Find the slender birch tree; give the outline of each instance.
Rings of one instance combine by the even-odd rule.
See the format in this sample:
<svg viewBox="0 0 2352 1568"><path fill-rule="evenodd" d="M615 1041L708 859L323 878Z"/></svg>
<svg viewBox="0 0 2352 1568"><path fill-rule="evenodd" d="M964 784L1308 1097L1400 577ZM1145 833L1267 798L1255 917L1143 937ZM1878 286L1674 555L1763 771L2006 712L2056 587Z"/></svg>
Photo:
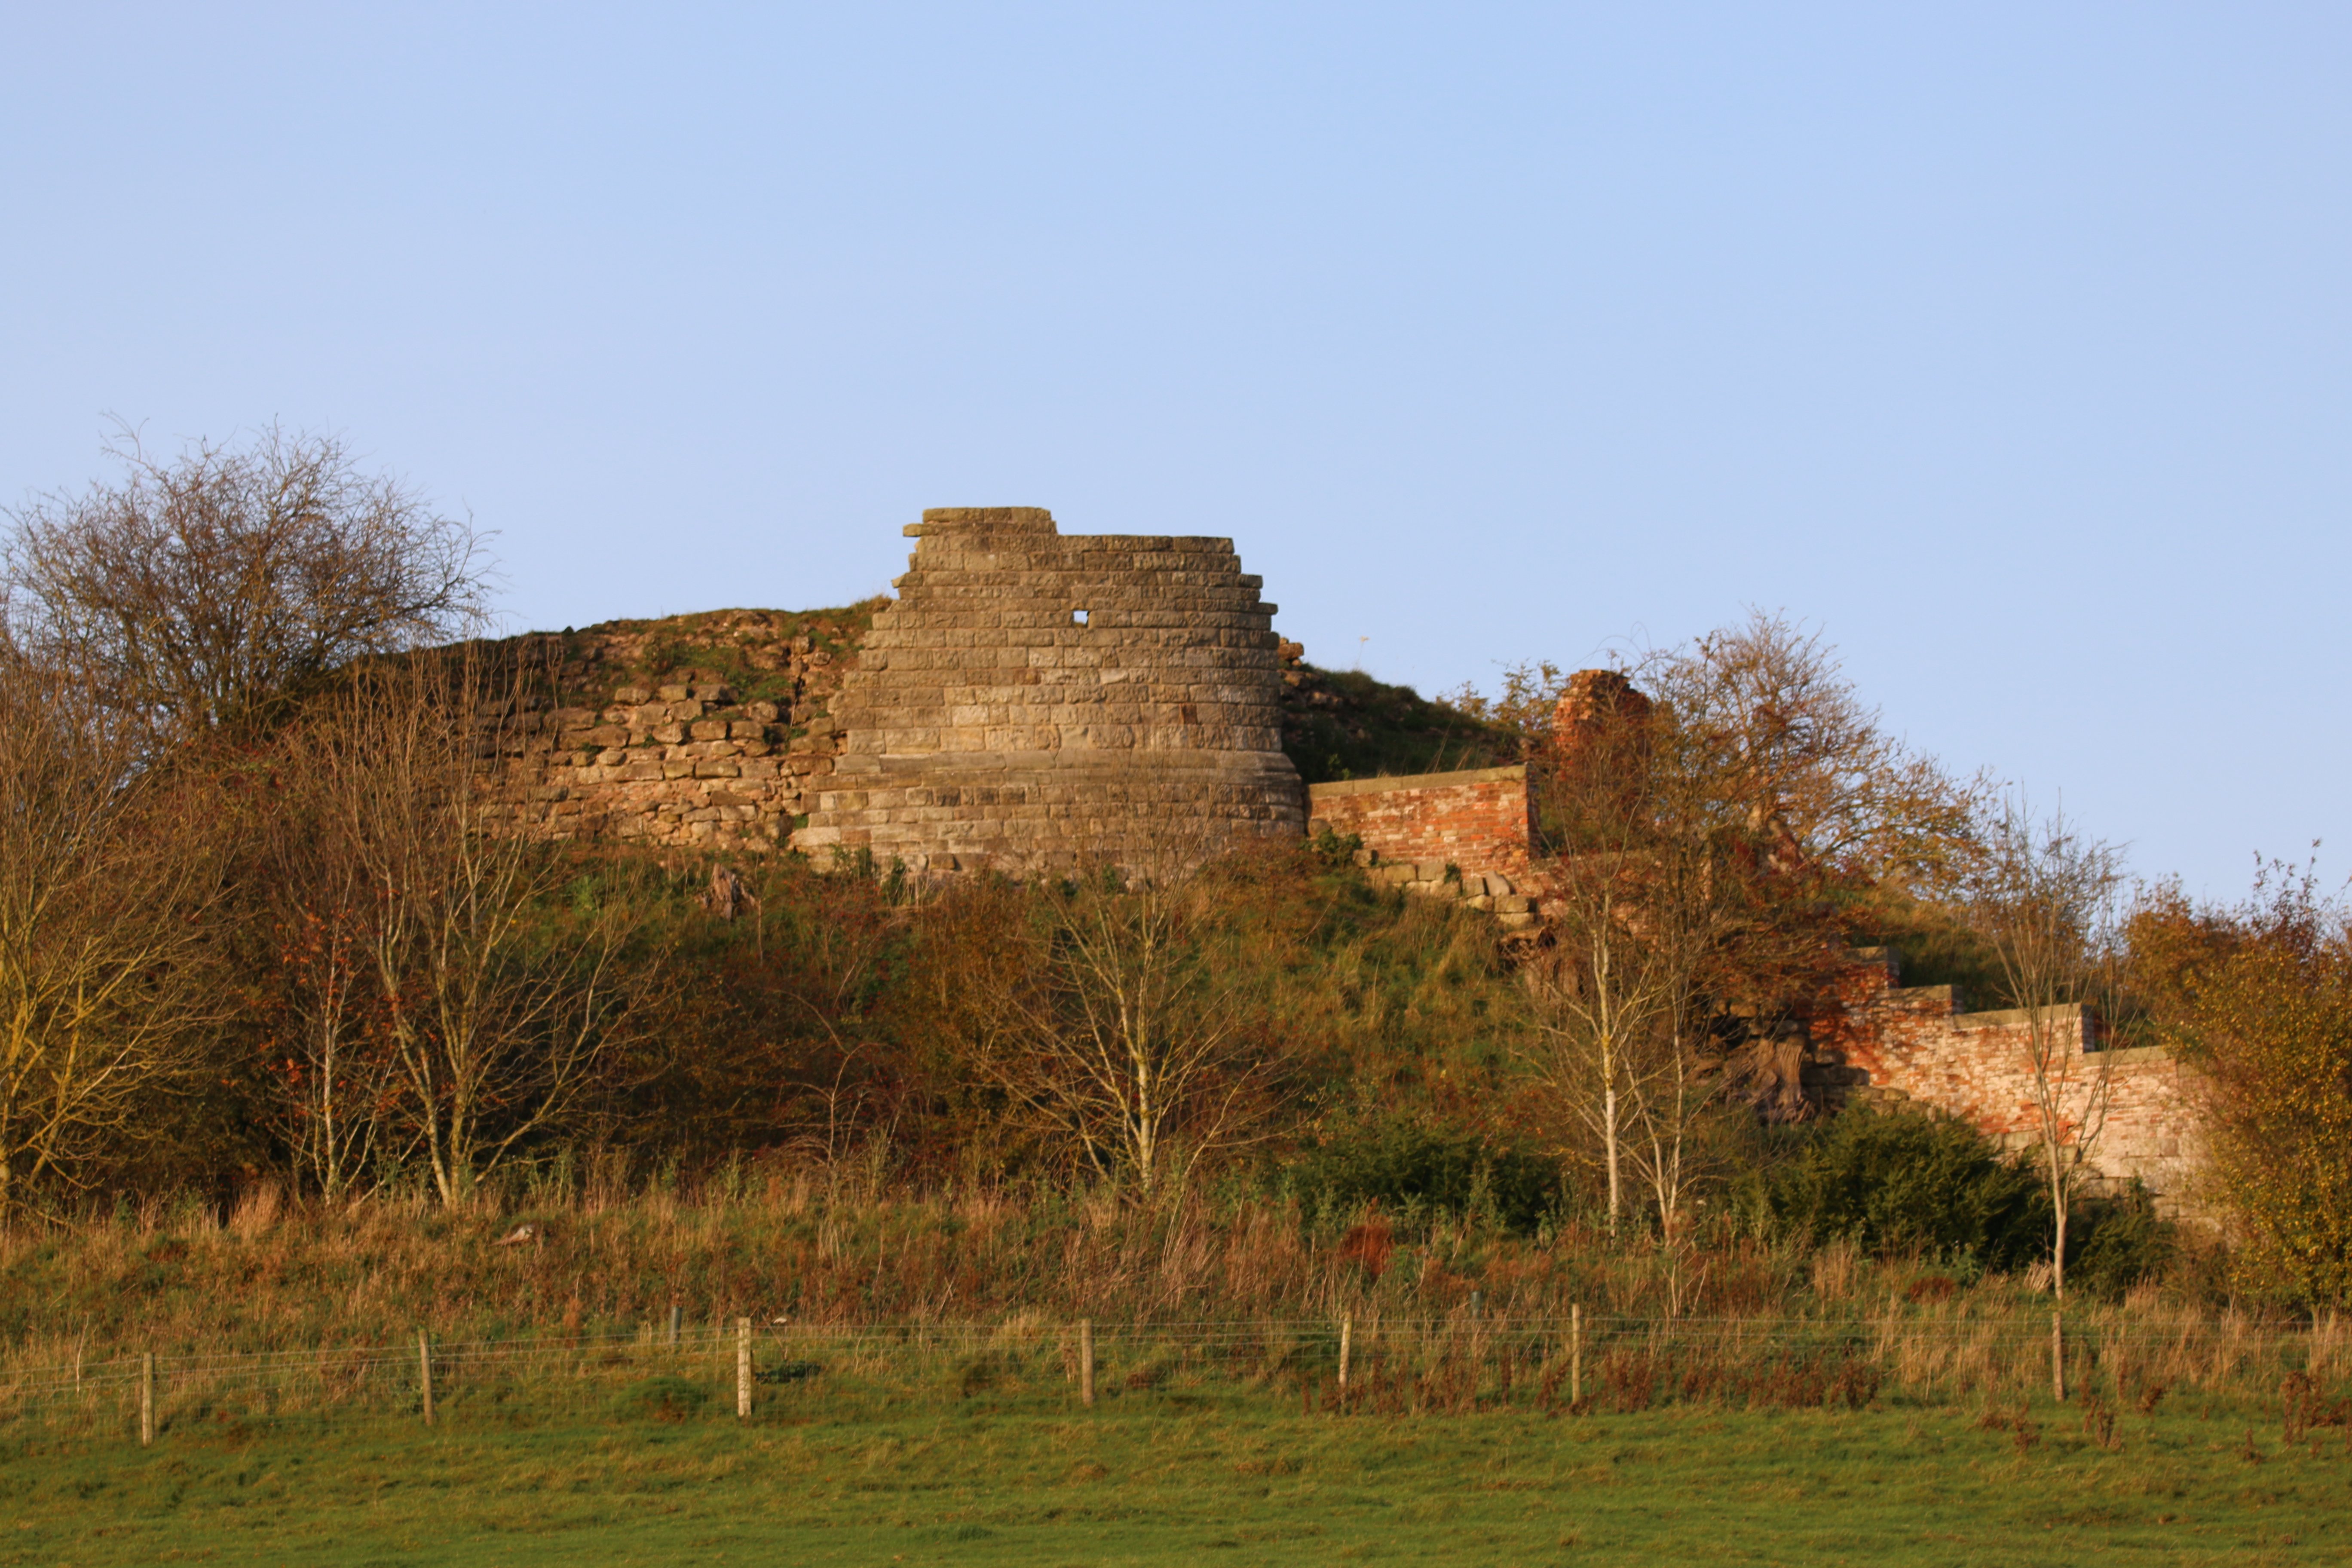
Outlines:
<svg viewBox="0 0 2352 1568"><path fill-rule="evenodd" d="M2123 882L2119 854L2113 847L2084 836L2060 811L2037 819L2021 802L2011 801L1988 825L1969 907L1990 950L1997 957L2006 1004L2020 1013L2016 1051L2029 1088L2035 1149L2055 1218L2051 1257L2053 1293L2063 1300L2069 1220L2084 1182L2092 1175L2112 1096L2115 1058L2096 1037L2099 1019L2116 1006L2123 951L2116 902Z"/></svg>
<svg viewBox="0 0 2352 1568"><path fill-rule="evenodd" d="M1663 1042L1671 1035L1688 978L1674 930L1662 922L1653 899L1665 826L1657 792L1655 716L1652 704L1612 672L1589 672L1559 703L1563 714L1538 763L1548 858L1542 868L1551 940L1521 966L1540 1042L1532 1066L1597 1146L1611 1232L1616 1235L1626 1209L1628 1117L1654 1098Z"/></svg>
<svg viewBox="0 0 2352 1568"><path fill-rule="evenodd" d="M1142 1196L1182 1192L1201 1161L1260 1135L1281 1063L1219 938L1215 913L1221 885L1203 842L1178 830L1163 850L1129 853L1141 865L1094 867L1032 900L1022 966L997 974L974 1041L973 1063L1020 1120L1072 1152L1076 1163L1106 1179L1129 1181Z"/></svg>

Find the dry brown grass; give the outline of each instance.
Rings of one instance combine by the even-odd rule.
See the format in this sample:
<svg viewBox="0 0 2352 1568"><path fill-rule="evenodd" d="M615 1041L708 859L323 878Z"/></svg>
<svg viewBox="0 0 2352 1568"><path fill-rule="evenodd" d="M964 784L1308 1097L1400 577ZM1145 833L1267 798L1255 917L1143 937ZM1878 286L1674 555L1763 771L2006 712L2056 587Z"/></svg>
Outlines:
<svg viewBox="0 0 2352 1568"><path fill-rule="evenodd" d="M1336 1398L1337 1324L1353 1321L1353 1406L1407 1413L1528 1405L1631 1410L1682 1402L1736 1407L1858 1407L1888 1400L2004 1406L2048 1389L2049 1302L2011 1279L1906 1289L1925 1270L1837 1247L1810 1255L1730 1237L1692 1262L1574 1230L1539 1241L1443 1218L1406 1228L1365 1213L1307 1222L1294 1205L1251 1200L1139 1207L1104 1193L971 1186L915 1194L888 1187L879 1161L853 1161L748 1178L739 1170L694 1195L592 1179L579 1194L503 1213L442 1210L420 1197L323 1209L257 1186L229 1209L158 1202L78 1228L0 1235L8 1337L0 1389L55 1386L64 1370L152 1351L173 1365L176 1399L300 1358L305 1402L406 1366L419 1327L460 1355L572 1357L581 1377L627 1373L678 1307L690 1342L721 1356L739 1317L760 1324L764 1344L823 1344L837 1376L911 1387L957 1367L1061 1366L1072 1358L1076 1319L1096 1321L1109 1385L1157 1389L1192 1378L1301 1388L1301 1398ZM2145 1288L2123 1303L2070 1305L2065 1319L2071 1384L2114 1411L2151 1412L2170 1390L2273 1396L2292 1375L2306 1426L2334 1408L2352 1355L2338 1319L2297 1325ZM496 1246L520 1222L534 1229L528 1244ZM331 1377L318 1352L353 1357ZM1583 1317L1581 1346L1570 1340L1570 1307ZM349 1348L394 1346L372 1363Z"/></svg>

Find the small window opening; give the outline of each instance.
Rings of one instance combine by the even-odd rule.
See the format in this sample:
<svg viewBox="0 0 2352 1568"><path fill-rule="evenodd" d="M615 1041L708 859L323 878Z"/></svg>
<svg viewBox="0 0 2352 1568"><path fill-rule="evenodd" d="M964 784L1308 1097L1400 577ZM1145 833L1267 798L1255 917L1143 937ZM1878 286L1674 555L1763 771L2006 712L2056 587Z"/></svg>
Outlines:
<svg viewBox="0 0 2352 1568"><path fill-rule="evenodd" d="M1089 623L1089 610L1083 608L1072 610L1072 624L1080 626L1087 626Z"/></svg>

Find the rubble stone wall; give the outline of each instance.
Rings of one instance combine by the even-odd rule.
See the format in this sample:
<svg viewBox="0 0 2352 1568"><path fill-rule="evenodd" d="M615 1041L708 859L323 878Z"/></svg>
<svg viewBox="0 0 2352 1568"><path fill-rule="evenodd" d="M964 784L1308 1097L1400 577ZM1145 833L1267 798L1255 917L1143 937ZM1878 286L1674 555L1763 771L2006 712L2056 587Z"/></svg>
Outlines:
<svg viewBox="0 0 2352 1568"><path fill-rule="evenodd" d="M556 839L604 838L651 845L756 852L775 849L814 801L816 784L831 770L835 742L827 710L844 670L854 664L866 605L842 612L726 611L526 637L489 646L494 668L521 669L517 693L481 716L481 742L497 752L489 807L525 834Z"/></svg>
<svg viewBox="0 0 2352 1568"><path fill-rule="evenodd" d="M1013 872L1214 847L1237 835L1297 836L1305 830L1304 790L1280 743L1280 674L1271 605L1260 601L1261 579L1242 573L1230 539L1202 537L1063 535L1042 508L934 509L906 531L919 541L895 602L877 613L832 711L841 748L793 846L817 856L864 853L920 872L989 868Z"/></svg>
<svg viewBox="0 0 2352 1568"><path fill-rule="evenodd" d="M2032 1053L2032 1017L2024 1011L1962 1012L1951 986L1899 987L1895 959L1882 950L1861 950L1842 976L1834 996L1808 1021L1817 1064L1807 1068L1808 1089L1824 1105L1913 1103L1956 1115L2013 1150L2039 1145L2040 1133ZM2076 1138L2094 1121L2088 1160L2097 1190L2140 1179L2168 1213L2192 1215L2200 1211L2193 1178L2204 1159L2196 1076L2160 1048L2085 1050L2085 1039L2096 1040L2087 1009L2074 1005L2046 1011L2063 1057L2057 1103Z"/></svg>

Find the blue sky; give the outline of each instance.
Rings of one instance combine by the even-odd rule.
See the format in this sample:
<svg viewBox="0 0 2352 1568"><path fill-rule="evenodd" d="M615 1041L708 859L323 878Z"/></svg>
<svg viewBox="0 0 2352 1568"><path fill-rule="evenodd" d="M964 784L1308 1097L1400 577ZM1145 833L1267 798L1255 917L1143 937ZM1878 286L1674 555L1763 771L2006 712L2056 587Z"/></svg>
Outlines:
<svg viewBox="0 0 2352 1568"><path fill-rule="evenodd" d="M2257 850L2347 867L2347 500L2352 498L2352 12L2323 5L1934 6L0 6L0 499L95 478L110 413L163 445L271 421L335 431L498 535L516 628L732 605L835 604L880 590L904 563L898 527L929 504L1045 504L1072 531L1230 533L1312 658L1435 689L1494 681L1504 664L1685 638L1761 605L1819 624L1892 726L1962 770L1989 766L2130 847L2134 868L2221 895L2243 889Z"/></svg>

